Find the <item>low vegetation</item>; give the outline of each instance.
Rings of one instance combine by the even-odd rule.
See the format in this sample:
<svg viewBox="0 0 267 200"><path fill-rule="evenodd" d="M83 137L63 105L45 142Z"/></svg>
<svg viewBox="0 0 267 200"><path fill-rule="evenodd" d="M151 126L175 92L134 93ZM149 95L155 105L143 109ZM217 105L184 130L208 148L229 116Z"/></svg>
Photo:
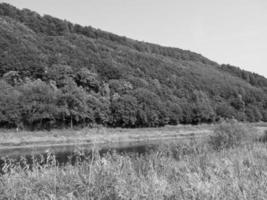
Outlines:
<svg viewBox="0 0 267 200"><path fill-rule="evenodd" d="M265 130L263 135L260 137L259 141L262 142L267 143L267 130Z"/></svg>
<svg viewBox="0 0 267 200"><path fill-rule="evenodd" d="M49 154L43 161L42 165L37 162L30 166L26 164L25 160L22 160L19 165L14 166L7 160L3 168L6 173L0 176L0 199L21 199L25 200L30 199L34 200L43 199L121 199L129 200L130 199L172 200L177 199L188 199L203 200L210 199L215 200L238 199L263 200L267 198L267 148L265 144L251 140L245 143L237 142L232 145L231 141L224 138L223 134L224 145L219 144L220 149L214 150L214 145L204 141L200 142L194 140L179 143L162 145L152 149L143 154L127 153L123 154L111 153L101 156L95 150L92 155L87 157L82 161L78 159L74 165L68 164L61 166L57 166L55 157ZM241 129L240 125L229 124L231 125L221 124L217 130L215 136L219 135L223 132L235 134L236 130L240 135ZM237 141L243 140L239 136Z"/></svg>
<svg viewBox="0 0 267 200"><path fill-rule="evenodd" d="M251 134L252 135L251 131L255 131L246 126L246 125L238 123L235 121L223 121L222 123L218 124L214 130L214 134L210 136L209 141L209 143L214 150L218 150L232 148L238 146L247 139L251 139L252 138Z"/></svg>

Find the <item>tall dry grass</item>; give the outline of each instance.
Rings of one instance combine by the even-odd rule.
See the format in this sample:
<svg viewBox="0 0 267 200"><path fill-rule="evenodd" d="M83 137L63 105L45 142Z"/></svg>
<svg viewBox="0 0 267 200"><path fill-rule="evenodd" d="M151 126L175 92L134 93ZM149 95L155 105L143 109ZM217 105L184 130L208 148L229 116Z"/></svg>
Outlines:
<svg viewBox="0 0 267 200"><path fill-rule="evenodd" d="M209 143L203 143L192 140L192 141L177 144L167 145L162 145L148 153L142 155L136 154L126 154L122 155L115 153L110 153L104 156L100 156L96 151L90 158L81 162L77 161L75 165L68 164L60 167L56 165L55 157L51 155L46 158L47 164L40 165L39 162L34 163L31 170L25 161L22 166L11 166L10 162L5 165L6 174L0 176L0 199L30 199L34 200L43 199L77 199L134 200L144 199L159 200L167 200L186 199L205 200L209 199L220 200L225 199L263 200L267 199L267 148L266 144L253 142L242 145L236 145L232 148L227 148L214 151Z"/></svg>

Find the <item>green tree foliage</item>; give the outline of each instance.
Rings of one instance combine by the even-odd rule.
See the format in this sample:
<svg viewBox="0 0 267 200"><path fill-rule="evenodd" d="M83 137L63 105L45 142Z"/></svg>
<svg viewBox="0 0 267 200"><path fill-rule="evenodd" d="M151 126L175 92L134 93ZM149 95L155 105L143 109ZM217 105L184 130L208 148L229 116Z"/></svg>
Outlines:
<svg viewBox="0 0 267 200"><path fill-rule="evenodd" d="M137 116L137 120L136 122L137 126L142 126L140 127L149 126L157 126L164 125L168 124L169 121L167 113L164 105L158 96L154 93L146 89L141 88L133 91L133 97L134 95L137 100L138 104Z"/></svg>
<svg viewBox="0 0 267 200"><path fill-rule="evenodd" d="M182 115L183 115L181 106L177 103L176 102L168 101L165 106L167 115L169 119L169 124L174 125L175 125L179 124L182 120Z"/></svg>
<svg viewBox="0 0 267 200"><path fill-rule="evenodd" d="M13 86L18 85L22 82L22 81L18 72L16 71L10 71L8 72L3 75L3 79L9 84Z"/></svg>
<svg viewBox="0 0 267 200"><path fill-rule="evenodd" d="M110 121L110 100L105 97L104 97L97 95L98 96L93 95L89 95L87 100L87 104L90 109L92 109L93 117L94 115L94 121L92 121L98 124L100 124L107 125Z"/></svg>
<svg viewBox="0 0 267 200"><path fill-rule="evenodd" d="M216 111L217 116L218 116L224 119L230 119L234 118L235 114L235 110L227 103L223 102L222 103L218 103L215 109Z"/></svg>
<svg viewBox="0 0 267 200"><path fill-rule="evenodd" d="M221 68L222 70L227 72L230 73L230 74L238 77L241 78L252 85L257 87L261 87L265 89L266 92L267 86L267 82L266 78L257 74L243 70L240 69L240 68L229 65L222 65Z"/></svg>
<svg viewBox="0 0 267 200"><path fill-rule="evenodd" d="M0 98L0 126L14 127L22 124L26 127L39 128L68 126L85 126L95 123L112 126L133 127L154 127L168 124L189 123L209 123L222 118L233 118L243 121L267 121L267 79L259 75L245 71L229 65L220 65L198 54L176 48L163 47L158 45L137 41L91 27L85 27L78 25L46 15L42 16L35 12L26 9L20 10L6 3L0 3L0 78L1 85Z"/></svg>
<svg viewBox="0 0 267 200"><path fill-rule="evenodd" d="M245 111L247 118L248 121L251 122L257 122L262 120L263 119L263 115L262 114L258 108L258 107L251 105L250 105L246 107L246 111Z"/></svg>
<svg viewBox="0 0 267 200"><path fill-rule="evenodd" d="M122 94L126 94L132 90L133 88L133 87L131 83L127 81L122 79L118 80L114 80L114 79L109 81L109 86L111 94L112 95L117 94L115 93L122 95Z"/></svg>
<svg viewBox="0 0 267 200"><path fill-rule="evenodd" d="M57 105L61 108L60 110L60 114L64 121L70 124L70 128L71 126L72 128L74 123L78 124L81 120L81 122L85 122L87 120L92 120L92 116L88 116L88 107L86 101L87 103L87 93L81 88L77 86L75 82L68 80L65 84L61 91L63 91L62 92L58 99L58 103Z"/></svg>
<svg viewBox="0 0 267 200"><path fill-rule="evenodd" d="M33 129L37 127L44 127L44 126L49 128L55 120L58 113L58 109L56 105L57 97L59 92L52 89L49 85L44 82L40 80L31 81L27 82L19 87L19 91L21 92L20 101L22 109L21 112L23 119L22 118L23 123Z"/></svg>
<svg viewBox="0 0 267 200"><path fill-rule="evenodd" d="M4 81L0 79L0 125L2 126L11 127L18 126L21 120L22 120L21 103L20 101L21 93L13 87Z"/></svg>
<svg viewBox="0 0 267 200"><path fill-rule="evenodd" d="M191 122L198 124L196 123L205 122L213 122L215 119L215 112L212 106L212 104L210 100L206 94L204 92L200 91L194 91L193 102L194 100L193 115L193 121Z"/></svg>
<svg viewBox="0 0 267 200"><path fill-rule="evenodd" d="M95 73L90 72L87 68L81 68L77 73L75 78L77 85L82 87L88 92L90 92L92 90L97 93L99 91L100 87L100 83L98 79L97 74Z"/></svg>
<svg viewBox="0 0 267 200"><path fill-rule="evenodd" d="M47 76L48 79L51 80L55 81L57 85L57 87L61 88L65 86L67 84L72 81L74 74L71 66L58 64L54 64L56 65L53 65L48 69Z"/></svg>
<svg viewBox="0 0 267 200"><path fill-rule="evenodd" d="M241 99L243 98L239 96L237 97L233 97L230 102L233 107L237 110L240 111L244 111L245 107L245 102Z"/></svg>
<svg viewBox="0 0 267 200"><path fill-rule="evenodd" d="M266 110L262 110L262 121L267 122L267 111Z"/></svg>
<svg viewBox="0 0 267 200"><path fill-rule="evenodd" d="M124 95L116 99L111 102L111 106L112 126L129 127L134 127L136 123L137 118L137 109L138 107L136 98L130 95Z"/></svg>
<svg viewBox="0 0 267 200"><path fill-rule="evenodd" d="M112 62L112 61L105 60L105 61L100 64L97 69L97 70L101 77L105 80L116 79L120 79L122 75L121 74L121 73L117 67L115 67L113 63Z"/></svg>

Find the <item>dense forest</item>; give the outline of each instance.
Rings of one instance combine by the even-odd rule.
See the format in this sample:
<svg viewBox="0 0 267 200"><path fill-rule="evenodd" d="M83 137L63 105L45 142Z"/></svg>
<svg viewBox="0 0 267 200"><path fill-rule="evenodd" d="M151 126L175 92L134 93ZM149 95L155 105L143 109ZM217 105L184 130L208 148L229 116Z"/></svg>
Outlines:
<svg viewBox="0 0 267 200"><path fill-rule="evenodd" d="M33 129L93 126L97 124L114 127L155 127L169 124L173 125L181 123L186 124L211 123L222 118L234 118L241 121L267 121L267 79L262 76L248 72L229 65L220 65L198 54L176 48L170 48L134 40L90 27L85 27L46 15L42 16L35 12L26 9L20 10L3 2L0 6L0 127L10 128L15 127Z"/></svg>

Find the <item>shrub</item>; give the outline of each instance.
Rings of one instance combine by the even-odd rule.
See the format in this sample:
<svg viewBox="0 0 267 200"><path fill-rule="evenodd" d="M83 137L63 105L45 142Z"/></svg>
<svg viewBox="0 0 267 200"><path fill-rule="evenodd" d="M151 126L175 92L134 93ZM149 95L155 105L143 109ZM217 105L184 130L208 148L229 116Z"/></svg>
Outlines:
<svg viewBox="0 0 267 200"><path fill-rule="evenodd" d="M265 130L264 133L259 139L260 142L267 143L267 130Z"/></svg>
<svg viewBox="0 0 267 200"><path fill-rule="evenodd" d="M215 150L221 150L227 148L232 148L237 146L240 145L245 138L247 138L248 132L248 127L245 126L235 121L226 122L224 121L215 127L213 135L210 136L209 141L210 146Z"/></svg>

